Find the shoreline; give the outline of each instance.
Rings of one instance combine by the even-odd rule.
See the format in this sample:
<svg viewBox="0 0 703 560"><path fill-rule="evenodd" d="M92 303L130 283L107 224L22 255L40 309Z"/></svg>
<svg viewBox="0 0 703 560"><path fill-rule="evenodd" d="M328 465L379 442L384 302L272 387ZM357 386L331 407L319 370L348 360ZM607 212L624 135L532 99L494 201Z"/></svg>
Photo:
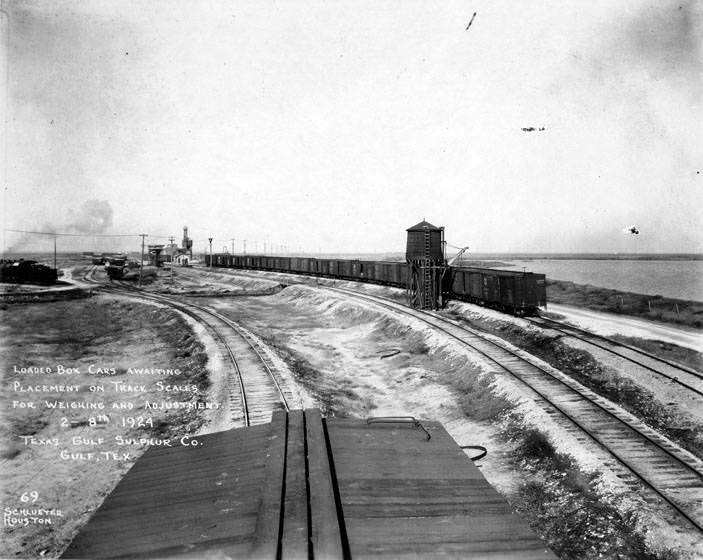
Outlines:
<svg viewBox="0 0 703 560"><path fill-rule="evenodd" d="M673 325L691 328L700 332L703 328L703 302L628 292L565 281L547 279L547 310L550 304L563 305L622 316L627 316L645 320L656 324Z"/></svg>

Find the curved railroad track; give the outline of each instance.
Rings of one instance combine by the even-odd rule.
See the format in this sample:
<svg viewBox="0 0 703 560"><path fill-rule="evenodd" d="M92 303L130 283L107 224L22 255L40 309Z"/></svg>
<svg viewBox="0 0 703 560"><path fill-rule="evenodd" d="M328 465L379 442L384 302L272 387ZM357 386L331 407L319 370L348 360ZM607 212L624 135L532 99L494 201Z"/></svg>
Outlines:
<svg viewBox="0 0 703 560"><path fill-rule="evenodd" d="M620 357L693 392L703 397L703 374L689 367L658 357L643 350L559 321L552 319L541 317L526 319L534 324L546 329L554 330L566 336L575 338Z"/></svg>
<svg viewBox="0 0 703 560"><path fill-rule="evenodd" d="M703 461L670 441L632 415L557 370L535 363L526 353L513 349L505 342L433 313L415 310L388 299L339 288L322 288L414 318L436 329L480 354L526 386L535 394L545 410L550 413L558 412L567 422L565 427L580 442L594 442L609 455L608 466L619 472L618 476L634 489L646 486L654 497L668 504L678 515L703 533Z"/></svg>
<svg viewBox="0 0 703 560"><path fill-rule="evenodd" d="M231 367L231 374L227 376L227 387L231 420L234 424L247 426L268 423L274 410L281 408L288 410L288 401L291 395L286 388L280 373L273 362L270 351L249 331L223 315L202 305L182 301L170 296L145 292L127 284L119 282L112 285L101 284L92 278L93 269L83 277L86 281L99 284L106 290L110 292L153 301L167 305L189 316L206 327L219 342Z"/></svg>

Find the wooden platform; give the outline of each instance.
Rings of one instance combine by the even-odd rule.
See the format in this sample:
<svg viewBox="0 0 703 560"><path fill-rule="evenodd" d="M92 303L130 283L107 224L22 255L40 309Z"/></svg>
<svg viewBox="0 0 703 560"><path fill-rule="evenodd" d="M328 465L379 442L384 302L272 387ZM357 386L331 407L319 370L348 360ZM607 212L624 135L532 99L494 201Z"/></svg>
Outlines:
<svg viewBox="0 0 703 560"><path fill-rule="evenodd" d="M522 520L512 514L506 501L495 491L438 422L422 422L425 430L413 423L391 422L368 423L364 420L322 419L316 410L275 413L270 424L227 431L200 437L201 446L150 450L139 459L65 551L63 558L160 558L181 556L199 558L362 558L374 556L403 557L517 558L555 558Z"/></svg>

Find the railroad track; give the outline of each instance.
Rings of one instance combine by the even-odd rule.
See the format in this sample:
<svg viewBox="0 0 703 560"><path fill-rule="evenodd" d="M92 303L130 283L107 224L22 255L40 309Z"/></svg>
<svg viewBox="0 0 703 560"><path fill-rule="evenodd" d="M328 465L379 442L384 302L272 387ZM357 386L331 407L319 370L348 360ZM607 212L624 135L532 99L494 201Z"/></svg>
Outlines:
<svg viewBox="0 0 703 560"><path fill-rule="evenodd" d="M205 326L218 340L231 367L231 374L227 376L227 384L230 415L230 419L235 426L245 426L269 423L272 412L277 409L289 409L288 402L291 396L275 363L271 351L248 330L220 313L206 307L159 294L148 293L124 283L114 281L113 285L101 285L106 291L162 303L184 313ZM92 278L92 270L83 277L88 282L99 283Z"/></svg>
<svg viewBox="0 0 703 560"><path fill-rule="evenodd" d="M93 278L98 266L94 266L82 275L82 281L105 288L107 291L159 302L185 313L206 327L220 343L231 365L232 371L227 377L228 402L231 422L235 426L266 424L270 422L273 411L279 409L289 410L288 403L291 396L274 362L270 350L249 331L217 312L198 305L177 301L161 295L147 294L128 285L117 286L107 286ZM54 461L46 460L39 464L35 461L31 463L33 468L26 470L26 475L17 482L17 489L25 487L38 477ZM83 424L72 435L81 437L93 429ZM65 413L53 408L49 413L49 417ZM3 459L0 463L1 468L13 459ZM27 451L32 452L31 446Z"/></svg>
<svg viewBox="0 0 703 560"><path fill-rule="evenodd" d="M643 486L649 489L648 501L664 501L679 516L703 533L703 461L675 444L624 410L580 384L565 374L537 363L525 353L510 347L507 343L432 312L418 311L388 299L339 288L326 287L322 288L411 317L438 330L481 355L526 386L537 398L537 402L550 414L559 413L564 420L563 425L579 442L596 444L608 457L606 462L628 486L635 490Z"/></svg>
<svg viewBox="0 0 703 560"><path fill-rule="evenodd" d="M575 338L620 357L687 389L703 397L703 374L691 368L659 357L640 349L556 320L542 317L527 319L532 323L541 327L559 332L567 336Z"/></svg>

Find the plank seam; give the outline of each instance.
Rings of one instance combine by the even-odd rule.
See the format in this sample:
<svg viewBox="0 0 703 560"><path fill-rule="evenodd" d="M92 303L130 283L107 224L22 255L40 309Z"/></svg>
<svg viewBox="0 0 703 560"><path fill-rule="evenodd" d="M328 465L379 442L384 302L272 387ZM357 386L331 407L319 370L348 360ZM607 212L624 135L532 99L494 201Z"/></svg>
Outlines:
<svg viewBox="0 0 703 560"><path fill-rule="evenodd" d="M344 560L351 560L351 553L346 529L345 520L334 461L326 419L322 417L321 421L323 429L330 472L334 494L335 501L343 555Z"/></svg>
<svg viewBox="0 0 703 560"><path fill-rule="evenodd" d="M304 447L305 469L306 498L307 504L307 535L308 557L309 560L314 560L314 555L312 533L312 512L311 499L310 476L308 452L307 427L307 420L305 412L303 412L303 435Z"/></svg>
<svg viewBox="0 0 703 560"><path fill-rule="evenodd" d="M286 480L288 445L289 439L288 435L289 421L288 413L286 411L285 416L285 422L284 435L285 439L284 443L283 464L283 472L281 490L281 505L279 515L279 526L277 543L276 556L277 560L282 560L282 550L283 532L285 512Z"/></svg>

